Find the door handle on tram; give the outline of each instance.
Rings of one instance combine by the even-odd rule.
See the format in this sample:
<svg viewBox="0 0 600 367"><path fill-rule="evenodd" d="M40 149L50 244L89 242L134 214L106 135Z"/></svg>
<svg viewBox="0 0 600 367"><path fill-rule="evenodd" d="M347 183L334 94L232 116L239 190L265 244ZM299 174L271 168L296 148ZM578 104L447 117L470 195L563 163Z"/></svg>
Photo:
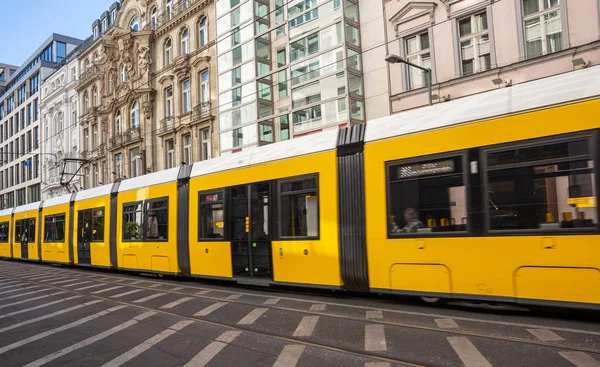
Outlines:
<svg viewBox="0 0 600 367"><path fill-rule="evenodd" d="M279 255L282 256L283 256L283 250L281 247L279 250Z"/></svg>

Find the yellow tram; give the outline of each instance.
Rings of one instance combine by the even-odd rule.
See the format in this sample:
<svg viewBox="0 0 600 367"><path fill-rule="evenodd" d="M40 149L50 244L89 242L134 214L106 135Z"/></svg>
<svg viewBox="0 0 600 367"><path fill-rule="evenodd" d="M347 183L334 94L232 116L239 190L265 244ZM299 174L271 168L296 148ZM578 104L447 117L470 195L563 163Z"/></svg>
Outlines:
<svg viewBox="0 0 600 367"><path fill-rule="evenodd" d="M597 203L600 178L600 67L594 67L398 114L345 129L324 132L147 175L37 203L0 211L0 257L203 278L232 280L244 284L334 288L354 291L412 295L431 300L446 298L600 309L600 212Z"/></svg>

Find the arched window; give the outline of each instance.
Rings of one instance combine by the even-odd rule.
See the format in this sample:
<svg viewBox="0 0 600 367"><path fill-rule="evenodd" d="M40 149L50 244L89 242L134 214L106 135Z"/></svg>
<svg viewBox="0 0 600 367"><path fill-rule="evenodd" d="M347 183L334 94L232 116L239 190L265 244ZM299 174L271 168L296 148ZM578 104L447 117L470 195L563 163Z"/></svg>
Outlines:
<svg viewBox="0 0 600 367"><path fill-rule="evenodd" d="M124 83L128 81L128 76L127 65L125 64L122 65L121 76L121 81Z"/></svg>
<svg viewBox="0 0 600 367"><path fill-rule="evenodd" d="M172 60L172 41L169 37L165 42L164 49L164 66L166 67L170 65Z"/></svg>
<svg viewBox="0 0 600 367"><path fill-rule="evenodd" d="M94 86L92 90L92 106L97 106L98 104L98 97L97 88Z"/></svg>
<svg viewBox="0 0 600 367"><path fill-rule="evenodd" d="M208 42L208 37L207 18L203 17L200 21L198 25L198 27L199 47L201 47L205 46Z"/></svg>
<svg viewBox="0 0 600 367"><path fill-rule="evenodd" d="M186 28L184 28L181 33L181 54L188 54L189 52L189 30Z"/></svg>
<svg viewBox="0 0 600 367"><path fill-rule="evenodd" d="M134 101L131 106L130 115L131 120L130 120L132 129L133 128L139 128L139 105L137 101Z"/></svg>
<svg viewBox="0 0 600 367"><path fill-rule="evenodd" d="M87 112L89 104L89 97L87 91L85 93L84 91L83 106L84 113Z"/></svg>
<svg viewBox="0 0 600 367"><path fill-rule="evenodd" d="M140 27L140 17L137 15L133 17L130 22L130 29L136 32L139 31Z"/></svg>
<svg viewBox="0 0 600 367"><path fill-rule="evenodd" d="M158 25L157 22L157 9L155 6L152 10L151 15L151 20L153 29L156 30Z"/></svg>
<svg viewBox="0 0 600 367"><path fill-rule="evenodd" d="M115 118L115 135L121 135L122 128L121 123L121 115L120 111L117 111Z"/></svg>
<svg viewBox="0 0 600 367"><path fill-rule="evenodd" d="M166 0L166 8L167 18L169 21L172 17L172 0Z"/></svg>

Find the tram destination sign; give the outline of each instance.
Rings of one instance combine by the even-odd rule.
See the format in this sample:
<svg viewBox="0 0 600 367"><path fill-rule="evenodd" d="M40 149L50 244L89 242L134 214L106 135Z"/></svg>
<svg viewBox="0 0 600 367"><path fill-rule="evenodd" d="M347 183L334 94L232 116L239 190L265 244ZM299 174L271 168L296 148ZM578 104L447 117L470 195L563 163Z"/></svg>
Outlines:
<svg viewBox="0 0 600 367"><path fill-rule="evenodd" d="M455 171L455 163L453 159L449 159L451 160L446 160L434 162L421 163L408 165L404 165L399 167L397 173L399 178L408 178L432 175L452 173Z"/></svg>

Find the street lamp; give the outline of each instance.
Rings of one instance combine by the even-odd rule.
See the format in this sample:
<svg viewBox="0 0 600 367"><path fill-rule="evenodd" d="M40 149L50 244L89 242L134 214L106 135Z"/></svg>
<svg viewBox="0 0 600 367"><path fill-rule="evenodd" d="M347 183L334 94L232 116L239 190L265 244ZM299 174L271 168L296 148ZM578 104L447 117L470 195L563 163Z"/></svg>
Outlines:
<svg viewBox="0 0 600 367"><path fill-rule="evenodd" d="M394 54L390 54L385 57L385 61L391 64L402 63L407 65L421 70L425 72L427 76L428 83L429 105L432 105L432 72L430 68L426 68L416 64L410 62L403 58L399 56Z"/></svg>

